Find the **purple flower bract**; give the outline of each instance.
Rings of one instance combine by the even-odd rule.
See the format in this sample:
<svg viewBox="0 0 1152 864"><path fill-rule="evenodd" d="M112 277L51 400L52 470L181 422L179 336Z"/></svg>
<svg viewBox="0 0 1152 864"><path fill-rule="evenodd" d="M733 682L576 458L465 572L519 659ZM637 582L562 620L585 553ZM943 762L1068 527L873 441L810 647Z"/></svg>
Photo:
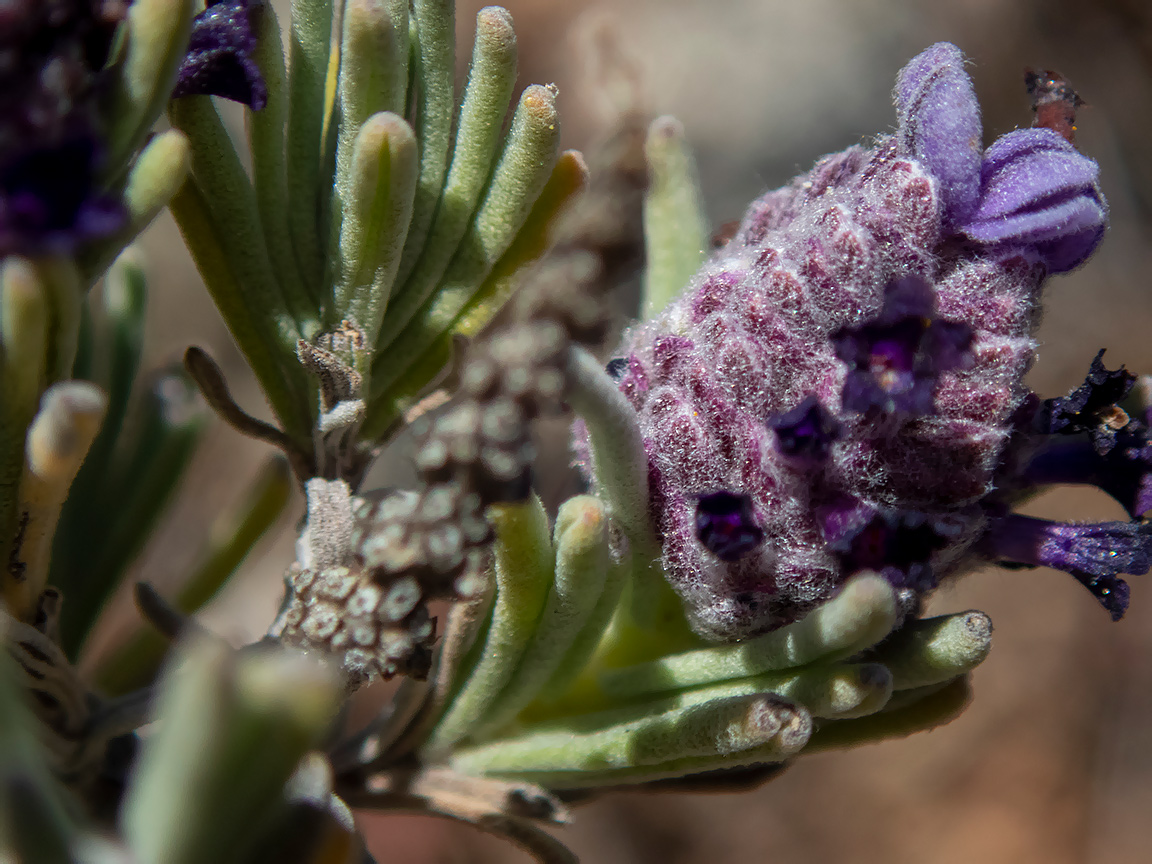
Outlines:
<svg viewBox="0 0 1152 864"><path fill-rule="evenodd" d="M262 0L212 0L204 11L195 18L187 55L181 65L172 98L194 95L213 95L239 102L255 110L261 110L267 102L267 88L260 70L253 57L257 43L252 17L261 13Z"/></svg>

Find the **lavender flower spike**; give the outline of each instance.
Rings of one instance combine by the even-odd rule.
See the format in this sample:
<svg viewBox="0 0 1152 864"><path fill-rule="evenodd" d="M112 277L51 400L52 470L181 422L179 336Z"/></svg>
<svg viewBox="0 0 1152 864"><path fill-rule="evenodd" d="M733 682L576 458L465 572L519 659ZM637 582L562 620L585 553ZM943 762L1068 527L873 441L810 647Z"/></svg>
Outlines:
<svg viewBox="0 0 1152 864"><path fill-rule="evenodd" d="M1107 218L1095 164L1049 128L1012 133L983 151L979 109L958 48L941 42L911 61L897 78L898 134L824 158L806 175L754 202L736 233L659 317L628 332L609 371L636 414L649 465L649 516L663 543L663 569L698 635L736 641L794 622L836 593L851 574L866 569L883 574L898 594L902 614L915 614L919 598L947 578L982 564L1005 531L1005 515L1019 498L1053 478L1073 477L1105 487L1132 509L1145 506L1145 434L1126 427L1123 449L1105 465L1053 454L1054 435L1117 419L1115 385L1092 389L1082 404L1062 400L1065 431L1033 424L1039 402L1022 384L1034 355L1040 295L1046 276L1076 267L1097 247ZM1143 561L1147 545L1142 532L1110 525L1098 532L1071 531L1067 560L1044 559L1086 582L1116 616L1123 588L1115 575L1071 560L1096 548L1102 561Z"/></svg>

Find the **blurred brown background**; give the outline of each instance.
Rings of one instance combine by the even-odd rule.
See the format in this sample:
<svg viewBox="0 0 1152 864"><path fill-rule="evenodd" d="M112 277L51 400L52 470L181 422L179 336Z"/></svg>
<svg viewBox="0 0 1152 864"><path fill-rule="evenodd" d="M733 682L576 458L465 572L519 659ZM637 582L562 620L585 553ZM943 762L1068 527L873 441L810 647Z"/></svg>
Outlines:
<svg viewBox="0 0 1152 864"><path fill-rule="evenodd" d="M983 109L986 141L1031 119L1021 77L1025 66L1060 70L1090 104L1080 115L1078 146L1099 161L1112 220L1107 241L1086 269L1051 282L1032 387L1043 396L1060 395L1080 382L1096 349L1108 347L1108 362L1151 373L1152 271L1152 6L1145 0L952 0L948 4L903 0L508 0L521 42L521 84L556 82L560 88L567 146L586 146L599 130L605 102L580 63L581 34L606 20L639 70L646 105L652 112L677 114L697 150L708 205L716 224L739 217L746 203L764 189L781 184L821 155L894 127L889 94L897 71L913 55L936 40L953 40L967 55ZM1132 607L1124 622L1113 624L1082 587L1065 575L1046 571L988 571L937 592L932 611L986 610L997 624L994 651L974 676L975 703L952 725L902 741L801 760L777 780L750 794L721 796L615 795L580 809L564 837L586 862L859 862L1122 864L1152 859L1152 578L1133 576ZM174 359L190 343L205 345L226 364L241 402L254 410L262 403L208 300L169 219L162 220L145 239L154 287L149 349L155 363ZM140 576L160 583L181 577L216 514L237 495L262 458L263 448L217 427L198 458L192 487L175 508L161 542L140 565ZM366 817L373 850L382 863L528 861L518 852L466 828L415 817ZM291 543L286 531L212 610L209 622L238 641L256 637L271 618ZM1052 518L1095 520L1123 517L1121 509L1103 495L1059 489L1036 501L1030 512ZM476 1L459 3L460 52L468 54Z"/></svg>

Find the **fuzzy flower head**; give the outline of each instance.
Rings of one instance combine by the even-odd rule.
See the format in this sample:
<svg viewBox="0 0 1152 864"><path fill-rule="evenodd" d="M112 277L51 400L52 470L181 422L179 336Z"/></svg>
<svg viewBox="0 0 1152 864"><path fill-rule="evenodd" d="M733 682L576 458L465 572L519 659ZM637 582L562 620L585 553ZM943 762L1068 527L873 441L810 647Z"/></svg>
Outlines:
<svg viewBox="0 0 1152 864"><path fill-rule="evenodd" d="M1097 184L1097 166L1051 128L1014 131L984 150L979 110L962 55L953 45L941 42L917 57L900 73L895 90L897 134L825 157L807 174L753 202L735 236L660 316L631 330L610 372L636 411L649 461L651 519L664 544L664 569L698 633L736 640L794 621L828 598L856 571L872 570L889 578L909 613L941 579L989 560L1061 567L1081 579L1112 612L1127 594L1116 574L1148 570L1148 540L1143 532L1110 523L1090 530L1042 523L1022 533L1008 507L1033 483L1031 458L1062 432L1044 428L1021 378L1033 362L1040 293L1047 276L1074 268L1088 258L1105 232L1106 206ZM1087 468L1049 457L1074 482L1100 482L1142 501L1145 434L1134 426L1123 433L1124 451ZM1115 386L1092 401L1116 402Z"/></svg>

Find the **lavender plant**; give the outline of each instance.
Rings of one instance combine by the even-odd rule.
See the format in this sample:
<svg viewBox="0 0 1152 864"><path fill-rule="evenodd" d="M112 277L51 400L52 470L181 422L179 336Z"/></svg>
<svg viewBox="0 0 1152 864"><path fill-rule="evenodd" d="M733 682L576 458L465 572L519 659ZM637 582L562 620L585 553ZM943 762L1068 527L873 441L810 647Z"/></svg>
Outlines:
<svg viewBox="0 0 1152 864"><path fill-rule="evenodd" d="M0 844L19 861L367 861L348 808L421 811L467 822L517 842L543 861L575 860L542 826L567 820L566 801L610 788L715 787L773 775L796 757L939 726L965 707L969 673L990 651L991 621L980 611L923 618L922 601L940 583L987 562L1066 569L1118 620L1130 599L1123 575L1149 571L1149 423L1130 374L1094 360L1083 387L1044 402L1025 388L1043 283L1089 259L1108 222L1094 162L1073 147L1067 112L983 146L978 106L958 49L942 42L912 60L896 80L897 133L822 159L809 173L753 202L735 235L711 254L691 155L679 123L628 113L589 161L560 149L555 87L528 86L514 103L516 44L510 15L494 6L479 12L468 83L458 101L453 81L455 10L448 0L296 0L284 43L273 9L257 0L93 2L13 5L0 66L0 343L0 510L8 667L0 680ZM226 423L279 449L233 523L175 599L137 585L137 603L148 624L88 680L74 666L86 637L179 483L204 420L193 387ZM220 367L196 347L177 370L137 383L146 285L130 240L168 203L208 289L267 397L276 424L254 418L233 401ZM233 650L189 617L223 585L285 506L293 479L308 501L281 609L262 642ZM575 447L590 488L549 515L532 489L532 421L570 408ZM1054 482L1095 484L1124 504L1132 521L1059 525L1012 512L1030 493ZM611 329L605 301L643 262L644 314L605 365L592 354ZM404 429L414 435L418 489L363 489L366 468ZM398 675L403 681L382 714L352 730L342 716L353 690ZM245 103L250 173L227 132L212 97ZM165 108L172 130L149 132ZM103 277L100 305L85 295Z"/></svg>

